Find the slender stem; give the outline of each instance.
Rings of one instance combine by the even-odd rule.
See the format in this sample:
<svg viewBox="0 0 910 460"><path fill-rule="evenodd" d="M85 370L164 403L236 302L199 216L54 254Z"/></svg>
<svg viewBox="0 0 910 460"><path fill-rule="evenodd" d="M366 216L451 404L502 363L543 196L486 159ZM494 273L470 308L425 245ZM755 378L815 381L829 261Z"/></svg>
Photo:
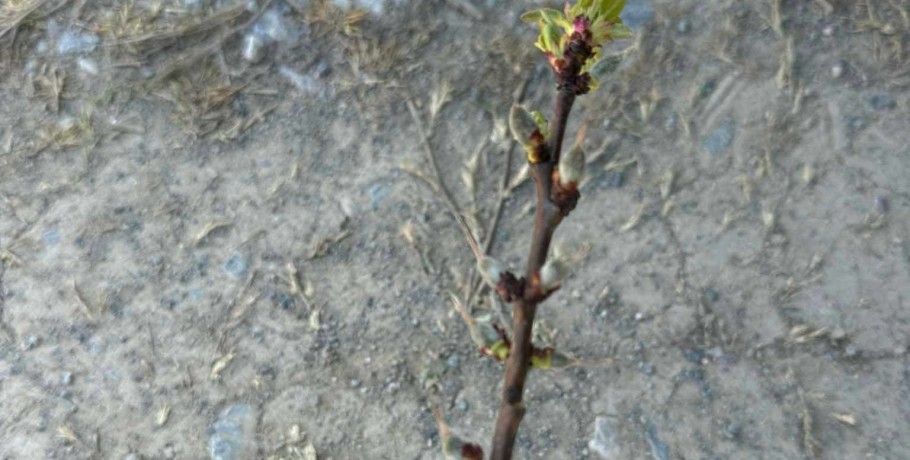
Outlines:
<svg viewBox="0 0 910 460"><path fill-rule="evenodd" d="M553 134L549 148L550 148L554 165L558 164L566 126L570 112L577 95L571 90L566 88L561 88L557 93L554 111L555 115L553 123Z"/></svg>
<svg viewBox="0 0 910 460"><path fill-rule="evenodd" d="M520 423L526 411L523 401L524 386L530 366L532 350L532 330L538 302L533 300L520 299L514 304L513 315L513 331L511 351L506 364L502 400L494 434L491 460L511 460ZM527 280L533 279L545 262L553 235L565 214L553 201L551 196L553 171L558 162L567 121L576 95L572 91L560 90L556 97L555 112L551 142L548 148L550 152L549 160L532 166L531 171L536 184L537 196L537 204L534 229L528 259Z"/></svg>

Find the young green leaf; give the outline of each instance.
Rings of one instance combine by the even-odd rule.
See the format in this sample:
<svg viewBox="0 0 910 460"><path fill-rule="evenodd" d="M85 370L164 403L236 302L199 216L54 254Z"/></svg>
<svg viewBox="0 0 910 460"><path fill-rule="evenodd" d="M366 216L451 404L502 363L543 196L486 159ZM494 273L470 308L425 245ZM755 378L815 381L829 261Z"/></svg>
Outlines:
<svg viewBox="0 0 910 460"><path fill-rule="evenodd" d="M612 22L616 22L626 3L626 0L600 0L596 8L596 16L598 19Z"/></svg>

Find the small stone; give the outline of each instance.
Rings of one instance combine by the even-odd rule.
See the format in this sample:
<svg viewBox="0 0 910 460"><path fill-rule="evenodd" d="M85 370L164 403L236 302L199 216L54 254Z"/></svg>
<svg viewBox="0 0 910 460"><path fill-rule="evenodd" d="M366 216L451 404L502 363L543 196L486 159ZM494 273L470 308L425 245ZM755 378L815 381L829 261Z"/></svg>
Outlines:
<svg viewBox="0 0 910 460"><path fill-rule="evenodd" d="M464 398L460 397L456 400L455 405L457 409L463 412L467 412L469 409L469 404Z"/></svg>
<svg viewBox="0 0 910 460"><path fill-rule="evenodd" d="M894 110L897 106L895 99L891 95L885 94L875 94L869 98L869 102L871 106L874 110L881 111L889 111Z"/></svg>
<svg viewBox="0 0 910 460"><path fill-rule="evenodd" d="M705 350L705 354L710 357L716 360L723 358L725 354L723 350L720 346L716 346L709 349Z"/></svg>
<svg viewBox="0 0 910 460"><path fill-rule="evenodd" d="M647 441L651 448L651 456L657 460L669 460L669 448L659 437L657 430L657 426L653 423L649 423L647 429Z"/></svg>
<svg viewBox="0 0 910 460"><path fill-rule="evenodd" d="M718 155L725 152L732 144L735 134L735 128L732 121L726 121L720 125L707 136L703 143L704 150L711 155Z"/></svg>
<svg viewBox="0 0 910 460"><path fill-rule="evenodd" d="M831 69L831 76L836 79L840 78L844 73L845 67L843 63L841 62L837 62L839 63L834 64Z"/></svg>
<svg viewBox="0 0 910 460"><path fill-rule="evenodd" d="M841 341L847 338L847 332L842 328L838 327L833 330L829 333L829 338L834 341Z"/></svg>
<svg viewBox="0 0 910 460"><path fill-rule="evenodd" d="M654 374L654 366L652 363L646 362L641 362L639 365L639 370L642 374L647 375L649 376Z"/></svg>
<svg viewBox="0 0 910 460"><path fill-rule="evenodd" d="M93 60L85 58L81 58L77 60L77 64L80 69L87 74L92 75L97 75L99 72L98 65Z"/></svg>
<svg viewBox="0 0 910 460"><path fill-rule="evenodd" d="M65 385L69 385L72 384L73 380L73 373L71 372L63 372L61 376L61 383Z"/></svg>
<svg viewBox="0 0 910 460"><path fill-rule="evenodd" d="M284 310L293 310L296 304L293 297L288 293L284 291L277 291L271 294L271 300L275 305Z"/></svg>
<svg viewBox="0 0 910 460"><path fill-rule="evenodd" d="M742 432L742 428L740 424L731 423L726 425L724 431L724 435L730 439L735 439L739 438Z"/></svg>
<svg viewBox="0 0 910 460"><path fill-rule="evenodd" d="M683 354L687 361L696 364L701 364L705 358L705 352L700 349L688 349L683 351Z"/></svg>
<svg viewBox="0 0 910 460"><path fill-rule="evenodd" d="M696 369L687 369L683 371L682 376L683 378L697 382L703 382L705 379L705 373L703 369Z"/></svg>
<svg viewBox="0 0 910 460"><path fill-rule="evenodd" d="M717 290L712 287L707 287L704 291L705 297L707 300L713 303L718 301L720 296Z"/></svg>
<svg viewBox="0 0 910 460"><path fill-rule="evenodd" d="M684 18L680 20L677 24L677 32L681 34L684 34L689 32L691 28L691 24L689 20Z"/></svg>
<svg viewBox="0 0 910 460"><path fill-rule="evenodd" d="M716 80L712 79L707 81L700 87L699 94L700 98L705 98L711 95L715 91L717 84Z"/></svg>
<svg viewBox="0 0 910 460"><path fill-rule="evenodd" d="M355 388L359 388L361 385L361 381L354 379L350 381L350 383L351 387Z"/></svg>
<svg viewBox="0 0 910 460"><path fill-rule="evenodd" d="M246 404L236 404L226 408L209 430L209 455L212 460L238 460L248 458L254 458L257 451L256 438L257 412L253 406Z"/></svg>
<svg viewBox="0 0 910 460"><path fill-rule="evenodd" d="M833 36L835 32L835 26L833 25L828 25L823 28L822 32L824 36L829 37Z"/></svg>
<svg viewBox="0 0 910 460"><path fill-rule="evenodd" d="M243 38L242 51L242 55L245 60L251 63L258 63L265 56L264 49L265 44L258 34L253 33L249 33Z"/></svg>
<svg viewBox="0 0 910 460"><path fill-rule="evenodd" d="M58 40L57 50L60 55L86 53L94 50L100 41L98 36L90 33L78 32L71 30L67 30L62 33Z"/></svg>
<svg viewBox="0 0 910 460"><path fill-rule="evenodd" d="M588 444L588 448L599 455L604 460L620 459L620 449L618 444L616 431L613 423L611 419L606 417L598 416L595 420L595 432Z"/></svg>
<svg viewBox="0 0 910 460"><path fill-rule="evenodd" d="M446 362L447 366L451 369L457 368L459 364L459 357L457 354L453 354L453 355L448 358L447 358Z"/></svg>
<svg viewBox="0 0 910 460"><path fill-rule="evenodd" d="M848 345L844 350L844 356L848 358L852 358L858 356L859 354L859 349L854 345Z"/></svg>
<svg viewBox="0 0 910 460"><path fill-rule="evenodd" d="M60 232L56 229L49 229L42 234L42 240L44 241L45 245L50 247L56 245L60 242L61 238Z"/></svg>
<svg viewBox="0 0 910 460"><path fill-rule="evenodd" d="M234 252L223 265L222 269L226 274L235 279L241 279L245 277L248 269L248 260L244 255L238 252Z"/></svg>
<svg viewBox="0 0 910 460"><path fill-rule="evenodd" d="M874 199L875 209L879 214L883 214L887 213L890 209L890 205L889 201L887 197L882 195L876 195Z"/></svg>
<svg viewBox="0 0 910 460"><path fill-rule="evenodd" d="M27 336L22 345L23 350L30 350L36 347L40 344L40 337L34 335Z"/></svg>

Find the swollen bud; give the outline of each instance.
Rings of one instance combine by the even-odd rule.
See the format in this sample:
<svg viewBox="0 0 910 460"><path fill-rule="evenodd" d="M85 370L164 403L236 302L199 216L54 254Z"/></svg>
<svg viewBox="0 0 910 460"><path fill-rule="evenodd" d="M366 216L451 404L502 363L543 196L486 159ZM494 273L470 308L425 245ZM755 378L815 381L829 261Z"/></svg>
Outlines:
<svg viewBox="0 0 910 460"><path fill-rule="evenodd" d="M560 185L568 188L569 184L573 184L576 188L583 178L585 165L585 154L583 148L579 145L575 145L567 154L563 155L560 159L558 168Z"/></svg>
<svg viewBox="0 0 910 460"><path fill-rule="evenodd" d="M514 104L511 109L509 119L509 125L513 138L519 143L527 148L533 145L532 138L534 135L535 131L539 132L538 125L533 114L522 106Z"/></svg>
<svg viewBox="0 0 910 460"><path fill-rule="evenodd" d="M489 256L485 256L478 261L478 270L481 275L488 284L495 288L499 283L502 274L506 272L504 264L496 259Z"/></svg>
<svg viewBox="0 0 910 460"><path fill-rule="evenodd" d="M570 266L566 261L559 259L554 259L545 263L541 268L539 272L539 288L545 293L553 291L560 286L562 282L568 275L570 271Z"/></svg>

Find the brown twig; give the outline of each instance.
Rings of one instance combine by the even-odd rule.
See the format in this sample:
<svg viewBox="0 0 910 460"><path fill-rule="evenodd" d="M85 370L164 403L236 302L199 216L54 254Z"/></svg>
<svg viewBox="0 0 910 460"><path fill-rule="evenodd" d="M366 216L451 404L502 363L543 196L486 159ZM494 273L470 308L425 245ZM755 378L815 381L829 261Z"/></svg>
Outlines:
<svg viewBox="0 0 910 460"><path fill-rule="evenodd" d="M491 460L511 460L518 428L525 413L523 394L526 377L530 367L533 348L532 341L532 329L537 307L541 300L534 298L520 298L513 307L513 330L511 351L506 366L502 400L494 434ZM537 204L534 231L528 258L527 279L533 280L545 262L553 234L567 212L564 205L555 202L552 198L554 168L558 161L567 121L576 95L562 88L557 94L553 130L549 150L549 160L530 166L537 190Z"/></svg>

